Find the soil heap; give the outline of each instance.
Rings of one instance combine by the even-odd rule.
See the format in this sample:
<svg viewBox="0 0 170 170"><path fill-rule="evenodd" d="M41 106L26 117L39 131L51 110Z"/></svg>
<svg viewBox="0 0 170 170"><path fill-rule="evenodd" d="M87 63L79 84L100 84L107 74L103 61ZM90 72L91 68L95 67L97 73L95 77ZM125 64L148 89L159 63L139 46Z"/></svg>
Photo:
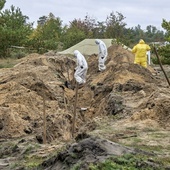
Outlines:
<svg viewBox="0 0 170 170"><path fill-rule="evenodd" d="M72 120L75 91L74 87L73 72L75 65L74 57L61 56L49 56L34 54L32 54L20 60L21 61L14 68L6 69L1 69L0 78L0 91L1 95L0 102L0 134L1 138L8 138L19 137L30 134L41 134L42 132L44 107L47 115L47 123L48 141L51 141L57 138L62 138L66 141L70 136L70 131ZM78 95L76 131L82 130L82 126L90 123L96 116L113 115L119 114L123 116L132 115L131 120L144 119L150 118L159 122L161 126L169 126L170 99L169 90L163 87L162 88L158 86L159 82L153 75L152 69L146 69L133 63L134 57L132 53L115 44L108 49L109 56L107 62L107 68L105 72L97 73L97 56L86 56L89 67L87 75L87 82L83 88L79 89ZM68 89L65 82L69 82L72 87ZM80 108L86 108L85 112Z"/></svg>
<svg viewBox="0 0 170 170"><path fill-rule="evenodd" d="M72 135L71 132L75 99L75 81L73 75L76 64L73 56L55 55L56 56L32 54L18 61L20 62L12 68L4 69L0 69L0 141L28 136L32 136L38 143L43 143L43 125L44 114L46 114L47 144L56 141L69 141ZM131 52L124 49L118 45L114 45L108 48L108 59L106 63L107 69L103 72L98 72L98 59L96 55L89 56L85 56L87 60L89 67L87 74L87 81L82 88L78 89L78 95L76 111L77 112L75 132L75 136L84 133L88 133L96 129L98 122L106 117L113 116L117 117L116 122L121 120L121 125L135 124L141 122L147 127L151 125L168 129L170 128L170 92L165 79L155 75L155 70L150 65L147 69L133 63L134 56Z"/></svg>

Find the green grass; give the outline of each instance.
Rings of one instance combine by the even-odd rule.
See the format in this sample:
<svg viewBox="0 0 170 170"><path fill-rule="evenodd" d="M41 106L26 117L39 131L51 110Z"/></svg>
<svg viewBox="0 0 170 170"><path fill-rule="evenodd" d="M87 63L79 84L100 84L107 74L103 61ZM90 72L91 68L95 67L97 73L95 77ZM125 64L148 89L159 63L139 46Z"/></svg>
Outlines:
<svg viewBox="0 0 170 170"><path fill-rule="evenodd" d="M138 169L143 170L163 170L162 164L157 162L152 161L155 163L154 169L152 164L148 163L149 161L149 159L147 157L138 155L134 155L128 154L128 155L113 157L106 160L105 162L97 164L97 165L92 164L89 166L89 170L140 170Z"/></svg>
<svg viewBox="0 0 170 170"><path fill-rule="evenodd" d="M27 159L25 159L25 167L30 168L34 168L39 166L43 161L44 160L40 157L36 156L30 156L32 157L27 157Z"/></svg>
<svg viewBox="0 0 170 170"><path fill-rule="evenodd" d="M18 63L17 60L17 59L8 58L6 59L0 59L0 68L11 68Z"/></svg>

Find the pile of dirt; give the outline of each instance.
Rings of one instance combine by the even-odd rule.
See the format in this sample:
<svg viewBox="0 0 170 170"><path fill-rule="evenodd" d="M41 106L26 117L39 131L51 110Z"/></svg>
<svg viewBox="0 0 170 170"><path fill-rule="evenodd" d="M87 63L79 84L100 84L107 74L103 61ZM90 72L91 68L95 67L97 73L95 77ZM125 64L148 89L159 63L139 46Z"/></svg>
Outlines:
<svg viewBox="0 0 170 170"><path fill-rule="evenodd" d="M50 142L56 139L67 140L71 138L71 130L75 98L75 82L73 77L75 64L75 60L74 57L61 55L55 56L49 56L34 54L32 54L18 61L20 62L14 68L8 69L1 69L0 76L0 91L1 95L0 102L0 138L10 138L31 135L35 135L38 142L42 143L43 123L43 115L46 114L47 126L47 141ZM146 69L133 63L134 57L132 53L122 48L121 46L113 45L108 50L109 55L107 62L107 69L103 72L97 72L98 58L94 55L86 57L89 67L87 75L87 83L78 91L77 112L77 116L75 133L86 132L95 129L95 124L93 120L96 116L116 115L118 114L123 117L135 115L133 119L137 119L137 115L147 111L148 115L159 122L160 122L160 126L169 124L169 109L170 103L168 90L159 88L159 80L154 77L152 73L152 69ZM159 93L159 91L162 91L162 96L153 97L150 95Z"/></svg>
<svg viewBox="0 0 170 170"><path fill-rule="evenodd" d="M131 154L154 155L151 153L145 152L141 150L133 149L135 148L125 147L120 145L116 143L104 139L91 137L88 137L75 143L70 146L65 150L45 161L39 166L40 169L49 170L69 170L77 166L80 170L85 170L89 169L89 165L91 164L95 164L101 162L102 162L111 156L120 156L126 154ZM155 166L153 163L152 166L158 168L158 166L155 162ZM147 167L149 167L151 162L147 161L148 166ZM140 169L141 167L141 162L139 167ZM136 165L136 168L138 168L138 165ZM146 163L145 166L146 167Z"/></svg>
<svg viewBox="0 0 170 170"><path fill-rule="evenodd" d="M0 136L3 138L18 137L30 134L42 134L43 118L44 108L45 108L48 124L47 122L47 127L51 133L48 136L48 140L50 141L58 137L62 134L63 138L67 138L67 133L70 129L69 124L71 117L69 112L65 109L63 93L63 89L59 86L65 82L65 77L62 72L67 70L65 64L67 58L58 57L57 63L55 61L56 67L52 66L46 56L36 55L38 54L32 54L21 60L21 62L11 69L7 69L1 70L0 81L1 90L0 109L0 126L1 124ZM75 63L71 59L70 62ZM55 129L55 133L53 133L53 129ZM51 128L53 123L54 124L53 128ZM65 124L68 124L66 127Z"/></svg>
<svg viewBox="0 0 170 170"><path fill-rule="evenodd" d="M57 150L57 153L62 147L76 139L77 141L73 144L68 146L66 150L62 151L43 162L40 166L41 169L69 169L78 165L82 169L86 169L90 163L96 163L101 162L112 155L122 155L126 153L135 154L139 152L132 148L124 147L113 142L115 140L121 142L126 138L130 139L136 137L136 140L144 139L143 133L148 137L149 134L147 130L152 126L157 128L169 130L170 112L170 93L165 78L160 77L161 74L157 74L153 67L149 66L147 69L133 63L134 57L132 53L117 45L114 45L108 48L108 58L106 63L107 69L103 72L98 72L98 58L96 55L86 56L89 67L87 74L87 81L84 86L78 89L78 94L76 110L76 118L74 135L75 139L72 137L73 114L75 102L75 88L74 69L76 65L74 56L56 55L52 54L44 55L32 54L20 60L18 64L13 68L0 70L0 141L3 145L0 149L0 169L12 167L12 162L16 165L16 159L19 163L18 168L23 168L23 162L27 162L24 158L32 159L36 155L40 160L48 158L48 154L53 153ZM169 147L167 134L170 133L160 131L162 135L166 135L166 140L162 139L161 144L165 144L164 151L168 157L169 153L166 149ZM151 166L159 169L159 165L152 162L144 162L144 166ZM47 144L43 146L44 128L46 124L46 130ZM147 138L148 146L155 144L154 139ZM100 128L103 124L106 119L107 130ZM105 140L95 136L102 136L113 141ZM84 138L79 141L79 135L86 134ZM40 146L34 150L31 150L35 144ZM133 127L138 125L138 131ZM146 133L139 131L143 128ZM30 155L23 155L30 151ZM93 136L89 135L94 132Z"/></svg>
<svg viewBox="0 0 170 170"><path fill-rule="evenodd" d="M131 116L131 120L137 121L141 120L150 119L156 120L161 126L165 128L169 128L170 126L170 124L166 123L170 121L170 93L169 89L165 88L167 89L159 89L156 91L155 91L152 93L151 94L146 101L147 102L143 102L141 106L142 108L140 112L134 113L132 117Z"/></svg>
<svg viewBox="0 0 170 170"><path fill-rule="evenodd" d="M115 44L115 45L109 47L108 50L108 58L110 59L109 61L113 60L111 61L114 63L119 64L124 62L133 63L134 61L134 55L129 51L122 48L122 46L118 45ZM114 59L114 60L111 59L115 58Z"/></svg>

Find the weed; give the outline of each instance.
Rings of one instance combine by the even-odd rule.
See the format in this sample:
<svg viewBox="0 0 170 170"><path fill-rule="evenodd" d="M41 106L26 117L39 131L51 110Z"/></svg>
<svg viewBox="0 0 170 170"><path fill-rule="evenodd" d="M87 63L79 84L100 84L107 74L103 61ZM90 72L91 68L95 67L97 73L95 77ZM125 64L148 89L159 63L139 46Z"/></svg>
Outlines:
<svg viewBox="0 0 170 170"><path fill-rule="evenodd" d="M90 170L111 170L115 169L126 170L139 170L137 169L146 170L153 170L153 169L157 170L161 170L163 168L160 166L156 163L152 165L153 164L149 163L148 158L143 156L135 155L128 154L128 155L113 157L110 158L105 161L105 162L97 164L98 165L91 164L89 167Z"/></svg>
<svg viewBox="0 0 170 170"><path fill-rule="evenodd" d="M76 166L75 164L71 170L79 170L80 168L80 164L82 163L77 163Z"/></svg>

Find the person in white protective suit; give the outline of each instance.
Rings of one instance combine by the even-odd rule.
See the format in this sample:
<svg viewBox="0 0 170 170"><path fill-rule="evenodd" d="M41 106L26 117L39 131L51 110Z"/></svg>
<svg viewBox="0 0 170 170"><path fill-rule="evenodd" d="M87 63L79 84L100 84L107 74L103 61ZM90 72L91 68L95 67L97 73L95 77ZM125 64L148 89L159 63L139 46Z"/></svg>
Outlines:
<svg viewBox="0 0 170 170"><path fill-rule="evenodd" d="M151 55L150 51L147 51L147 54L148 64L151 65Z"/></svg>
<svg viewBox="0 0 170 170"><path fill-rule="evenodd" d="M98 61L98 65L99 71L104 71L106 69L105 62L107 58L108 52L107 53L107 48L105 44L102 40L96 39L95 42L99 47Z"/></svg>
<svg viewBox="0 0 170 170"><path fill-rule="evenodd" d="M74 56L76 57L77 61L77 65L75 69L74 77L79 84L84 84L86 81L86 76L88 68L88 65L84 56L77 50L74 51Z"/></svg>

